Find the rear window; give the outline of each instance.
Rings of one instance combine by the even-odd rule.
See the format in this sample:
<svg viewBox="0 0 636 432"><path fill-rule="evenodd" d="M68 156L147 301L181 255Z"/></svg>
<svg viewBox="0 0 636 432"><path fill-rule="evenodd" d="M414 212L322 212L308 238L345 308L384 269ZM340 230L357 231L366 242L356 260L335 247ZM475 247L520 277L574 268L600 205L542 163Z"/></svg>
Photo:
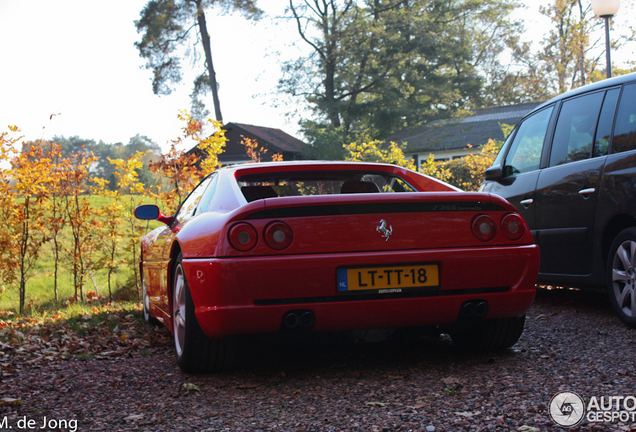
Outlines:
<svg viewBox="0 0 636 432"><path fill-rule="evenodd" d="M243 176L238 179L238 184L247 201L249 202L259 199L288 196L303 196L358 193L379 193L416 192L415 188L410 185L400 177L385 173L364 172L356 171L327 171L323 172L271 173L257 175Z"/></svg>

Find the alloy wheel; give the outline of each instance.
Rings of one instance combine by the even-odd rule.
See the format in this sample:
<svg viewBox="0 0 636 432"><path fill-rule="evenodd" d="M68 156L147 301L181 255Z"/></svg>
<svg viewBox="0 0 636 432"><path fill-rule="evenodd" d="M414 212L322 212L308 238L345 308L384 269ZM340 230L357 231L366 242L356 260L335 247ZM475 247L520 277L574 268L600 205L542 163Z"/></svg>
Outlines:
<svg viewBox="0 0 636 432"><path fill-rule="evenodd" d="M186 300L185 293L186 289L185 284L185 279L183 271L183 268L180 263L176 268L175 273L175 277L173 303L173 325L175 345L177 356L181 357L183 353L183 349L185 341L186 325Z"/></svg>
<svg viewBox="0 0 636 432"><path fill-rule="evenodd" d="M148 322L150 321L149 302L149 298L145 281L142 284L142 290L143 312L143 316L145 321Z"/></svg>
<svg viewBox="0 0 636 432"><path fill-rule="evenodd" d="M620 310L628 317L632 318L636 317L636 273L635 269L636 265L636 241L628 240L622 243L617 249L613 259L612 270L612 293Z"/></svg>

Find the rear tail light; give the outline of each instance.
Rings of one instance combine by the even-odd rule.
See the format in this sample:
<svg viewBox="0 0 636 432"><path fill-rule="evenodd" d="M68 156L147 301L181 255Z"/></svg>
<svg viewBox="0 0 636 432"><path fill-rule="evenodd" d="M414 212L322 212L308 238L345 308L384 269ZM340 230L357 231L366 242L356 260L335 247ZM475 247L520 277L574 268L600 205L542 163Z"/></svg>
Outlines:
<svg viewBox="0 0 636 432"><path fill-rule="evenodd" d="M241 252L246 252L252 249L257 244L258 238L256 229L251 225L247 223L238 223L231 228L229 232L229 241L232 247Z"/></svg>
<svg viewBox="0 0 636 432"><path fill-rule="evenodd" d="M490 216L486 215L478 215L473 219L472 224L472 231L476 238L482 241L486 242L491 241L495 237L496 233L496 225L494 221Z"/></svg>
<svg viewBox="0 0 636 432"><path fill-rule="evenodd" d="M508 239L513 240L518 240L524 235L525 231L525 223L519 215L511 213L504 216L501 221L501 228L503 233Z"/></svg>
<svg viewBox="0 0 636 432"><path fill-rule="evenodd" d="M288 247L292 243L293 235L291 228L286 224L282 222L272 222L265 228L264 235L265 241L269 247L275 250L282 250Z"/></svg>

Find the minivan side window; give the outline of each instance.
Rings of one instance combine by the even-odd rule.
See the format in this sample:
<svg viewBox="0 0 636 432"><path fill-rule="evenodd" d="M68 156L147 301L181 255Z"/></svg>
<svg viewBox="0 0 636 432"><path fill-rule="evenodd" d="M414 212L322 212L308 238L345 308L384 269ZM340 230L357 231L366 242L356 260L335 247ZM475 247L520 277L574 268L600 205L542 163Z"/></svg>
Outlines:
<svg viewBox="0 0 636 432"><path fill-rule="evenodd" d="M615 88L607 91L599 119L596 135L593 153L593 157L604 156L608 154L609 143L616 106L618 99L620 88Z"/></svg>
<svg viewBox="0 0 636 432"><path fill-rule="evenodd" d="M636 149L636 84L625 85L622 93L620 101L612 146L612 153L627 151Z"/></svg>
<svg viewBox="0 0 636 432"><path fill-rule="evenodd" d="M564 101L560 111L556 126L551 150L549 167L590 158L592 153L592 147L599 114L605 92L596 92Z"/></svg>
<svg viewBox="0 0 636 432"><path fill-rule="evenodd" d="M533 115L522 122L518 129L506 158L506 162L504 168L504 176L508 176L514 174L528 172L538 169L540 162L542 149L553 108L553 105Z"/></svg>

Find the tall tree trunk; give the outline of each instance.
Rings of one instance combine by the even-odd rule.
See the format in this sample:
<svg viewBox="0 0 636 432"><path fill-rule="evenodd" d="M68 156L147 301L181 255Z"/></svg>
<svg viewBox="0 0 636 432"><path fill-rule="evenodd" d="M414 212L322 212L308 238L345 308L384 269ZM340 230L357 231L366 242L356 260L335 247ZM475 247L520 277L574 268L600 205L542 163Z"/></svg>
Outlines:
<svg viewBox="0 0 636 432"><path fill-rule="evenodd" d="M19 302L19 311L20 315L23 315L25 311L26 279L26 256L28 251L29 229L29 220L30 214L29 209L30 199L27 195L25 198L25 205L24 220L22 224L22 229L20 243L20 271L19 294L20 297Z"/></svg>
<svg viewBox="0 0 636 432"><path fill-rule="evenodd" d="M205 53L207 66L211 89L212 90L216 120L223 123L216 79L212 58L210 40L207 28L205 16L202 4L202 0L196 0L197 10L197 19L200 33Z"/></svg>

